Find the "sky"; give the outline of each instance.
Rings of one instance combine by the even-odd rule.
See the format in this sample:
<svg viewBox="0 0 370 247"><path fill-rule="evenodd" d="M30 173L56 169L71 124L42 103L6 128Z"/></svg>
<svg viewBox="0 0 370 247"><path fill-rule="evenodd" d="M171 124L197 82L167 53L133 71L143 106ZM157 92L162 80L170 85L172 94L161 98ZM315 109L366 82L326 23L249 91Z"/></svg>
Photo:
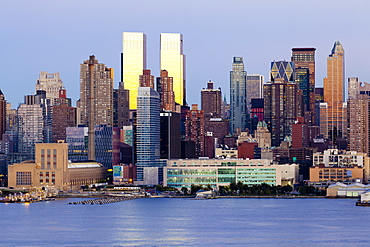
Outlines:
<svg viewBox="0 0 370 247"><path fill-rule="evenodd" d="M330 53L335 41L339 40L345 49L346 77L358 77L360 81L370 82L369 56L370 50L366 48L370 43L370 1L366 0L339 1L327 0L294 1L290 0L156 0L106 0L69 0L57 1L35 0L29 1L14 0L1 2L0 13L0 88L14 109L23 101L24 95L34 94L36 81L40 71L59 72L67 91L68 97L74 102L79 99L79 65L91 55L95 55L100 62L115 70L115 89L120 81L120 55L122 51L122 32L129 31L144 32L147 36L147 66L155 77L159 75L159 41L160 33L169 32L182 33L186 66L187 101L189 105L200 102L200 90L206 87L207 80L212 80L216 88L221 87L223 95L229 98L229 74L232 67L232 59L236 56L244 56L245 70L250 74L255 73L264 75L267 82L271 61L290 60L292 47L316 47L316 86L320 87L326 74L326 58Z"/></svg>

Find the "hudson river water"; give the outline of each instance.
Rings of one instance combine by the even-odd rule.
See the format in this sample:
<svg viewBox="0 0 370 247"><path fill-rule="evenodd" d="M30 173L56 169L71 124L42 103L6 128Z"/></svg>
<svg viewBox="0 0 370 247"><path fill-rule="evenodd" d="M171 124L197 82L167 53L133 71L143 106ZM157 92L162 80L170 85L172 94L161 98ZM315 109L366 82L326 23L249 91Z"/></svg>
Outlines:
<svg viewBox="0 0 370 247"><path fill-rule="evenodd" d="M356 207L354 199L229 199L201 200L162 198L147 198L102 205L69 205L68 202L82 200L71 198L54 201L29 204L0 204L0 246L223 246L228 245L251 246L370 246L370 207Z"/></svg>

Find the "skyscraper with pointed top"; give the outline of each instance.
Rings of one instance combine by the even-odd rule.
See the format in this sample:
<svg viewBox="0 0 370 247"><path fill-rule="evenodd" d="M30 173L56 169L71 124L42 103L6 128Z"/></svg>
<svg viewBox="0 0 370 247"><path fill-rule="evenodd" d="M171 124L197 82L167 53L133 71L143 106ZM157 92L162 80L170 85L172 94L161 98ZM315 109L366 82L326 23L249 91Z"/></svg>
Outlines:
<svg viewBox="0 0 370 247"><path fill-rule="evenodd" d="M320 118L321 116L320 130L324 137L330 139L335 143L338 137L343 137L346 131L342 131L346 126L344 122L346 118L344 109L345 105L344 103L345 97L344 93L345 88L344 73L344 50L342 44L338 41L336 41L332 49L331 53L327 59L327 76L324 80L324 102L320 104Z"/></svg>

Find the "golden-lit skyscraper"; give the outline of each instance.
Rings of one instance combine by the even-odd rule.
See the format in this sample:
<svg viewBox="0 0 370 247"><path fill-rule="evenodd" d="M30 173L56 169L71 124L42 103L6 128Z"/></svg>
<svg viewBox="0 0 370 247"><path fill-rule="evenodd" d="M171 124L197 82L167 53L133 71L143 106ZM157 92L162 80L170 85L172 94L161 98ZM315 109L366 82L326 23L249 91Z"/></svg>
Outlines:
<svg viewBox="0 0 370 247"><path fill-rule="evenodd" d="M341 43L338 41L336 41L331 52L331 53L327 59L327 76L324 80L324 103L320 103L320 115L321 121L320 126L320 130L324 137L329 139L335 142L337 137L342 137L345 135L345 131L342 130L345 128L345 117L344 90L345 86L344 77L344 50Z"/></svg>
<svg viewBox="0 0 370 247"><path fill-rule="evenodd" d="M181 105L186 105L186 90L185 67L185 56L183 53L183 39L182 34L176 33L161 33L160 38L160 70L166 70L168 73L168 77L173 77L173 89L175 97L175 102Z"/></svg>
<svg viewBox="0 0 370 247"><path fill-rule="evenodd" d="M129 89L129 105L130 109L137 109L137 102L138 88L140 85L139 79L140 75L143 75L143 72L146 68L146 34L139 32L123 32L123 50L121 58L121 81L124 82L125 89Z"/></svg>

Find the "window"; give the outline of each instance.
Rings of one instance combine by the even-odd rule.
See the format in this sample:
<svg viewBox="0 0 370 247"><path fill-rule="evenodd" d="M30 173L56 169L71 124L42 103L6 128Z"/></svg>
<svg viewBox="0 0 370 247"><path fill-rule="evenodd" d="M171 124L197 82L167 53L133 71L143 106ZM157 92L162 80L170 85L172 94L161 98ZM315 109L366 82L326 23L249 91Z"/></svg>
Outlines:
<svg viewBox="0 0 370 247"><path fill-rule="evenodd" d="M16 184L19 185L32 185L32 179L31 172L16 172Z"/></svg>

